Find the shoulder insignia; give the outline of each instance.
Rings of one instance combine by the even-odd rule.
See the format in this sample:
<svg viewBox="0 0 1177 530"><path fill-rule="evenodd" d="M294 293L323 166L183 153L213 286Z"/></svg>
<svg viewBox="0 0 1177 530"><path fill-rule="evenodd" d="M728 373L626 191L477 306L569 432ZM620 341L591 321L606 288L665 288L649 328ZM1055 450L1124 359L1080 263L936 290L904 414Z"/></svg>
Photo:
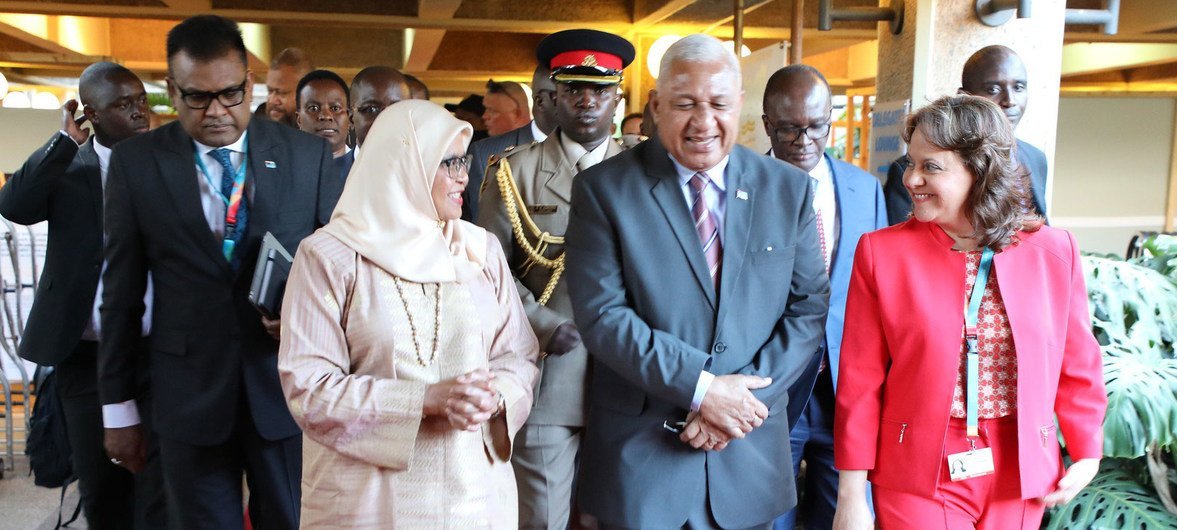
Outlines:
<svg viewBox="0 0 1177 530"><path fill-rule="evenodd" d="M515 147L515 145L513 145L506 147L504 150L504 152L508 152L512 151Z"/></svg>

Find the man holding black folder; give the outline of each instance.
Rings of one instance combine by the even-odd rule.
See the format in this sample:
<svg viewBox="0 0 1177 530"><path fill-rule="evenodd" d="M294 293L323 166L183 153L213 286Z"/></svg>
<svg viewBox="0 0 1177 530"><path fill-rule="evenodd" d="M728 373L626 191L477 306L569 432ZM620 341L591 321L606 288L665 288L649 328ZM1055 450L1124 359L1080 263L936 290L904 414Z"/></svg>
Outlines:
<svg viewBox="0 0 1177 530"><path fill-rule="evenodd" d="M266 324L247 298L263 234L270 231L285 248L295 250L301 240L328 221L341 188L328 144L321 139L266 120L250 120L249 104L253 83L239 29L233 21L205 14L184 20L167 37L168 83L179 120L119 145L113 154L106 194L106 259L99 366L100 394L107 422L134 406L130 368L132 345L138 334L147 272L154 279L153 331L149 341L154 424L158 433L165 492L176 528L241 529L242 472L250 485L250 517L256 528L298 528L302 437L287 408L277 375L277 321ZM141 435L138 422L107 423L106 444L112 459L134 471L141 465Z"/></svg>

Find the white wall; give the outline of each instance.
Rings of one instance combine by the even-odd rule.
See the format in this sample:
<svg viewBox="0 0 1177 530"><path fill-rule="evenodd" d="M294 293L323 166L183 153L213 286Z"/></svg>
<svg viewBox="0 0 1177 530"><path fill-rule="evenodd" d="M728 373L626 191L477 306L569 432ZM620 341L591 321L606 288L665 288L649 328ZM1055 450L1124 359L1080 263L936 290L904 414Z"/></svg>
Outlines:
<svg viewBox="0 0 1177 530"><path fill-rule="evenodd" d="M1174 131L1174 116L1177 100L1171 97L1065 97L1060 98L1056 151L1053 163L1051 217L1052 225L1070 230L1075 234L1082 250L1123 255L1133 234L1142 230L1159 230L1163 228L1165 203Z"/></svg>
<svg viewBox="0 0 1177 530"><path fill-rule="evenodd" d="M46 143L52 134L61 129L61 110L40 110L0 108L0 171L11 175L21 166L31 153Z"/></svg>

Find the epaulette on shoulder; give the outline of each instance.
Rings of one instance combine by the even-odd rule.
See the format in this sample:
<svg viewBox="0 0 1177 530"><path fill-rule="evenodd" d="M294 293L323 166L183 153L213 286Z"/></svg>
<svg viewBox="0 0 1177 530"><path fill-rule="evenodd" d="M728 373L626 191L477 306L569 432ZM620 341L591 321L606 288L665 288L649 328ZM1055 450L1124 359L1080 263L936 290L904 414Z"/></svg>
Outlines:
<svg viewBox="0 0 1177 530"><path fill-rule="evenodd" d="M528 144L525 144L509 146L503 150L503 152L499 154L491 155L488 160L487 167L494 165L500 160L522 152L524 152L542 143L538 141L534 141Z"/></svg>

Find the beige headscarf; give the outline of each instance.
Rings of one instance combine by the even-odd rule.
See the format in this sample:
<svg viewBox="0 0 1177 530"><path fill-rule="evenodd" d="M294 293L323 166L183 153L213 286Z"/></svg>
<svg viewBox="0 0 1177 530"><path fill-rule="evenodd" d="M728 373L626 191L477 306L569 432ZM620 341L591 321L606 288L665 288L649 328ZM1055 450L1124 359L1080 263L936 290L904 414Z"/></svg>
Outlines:
<svg viewBox="0 0 1177 530"><path fill-rule="evenodd" d="M471 125L455 118L441 106L424 100L405 100L390 106L378 116L350 173L331 220L323 229L393 276L417 283L453 282L465 276L468 270L481 270L485 262L487 236L485 230L462 220L449 221L439 228L437 212L432 200L431 189L440 164L454 139L460 137L465 147L473 134Z"/></svg>

